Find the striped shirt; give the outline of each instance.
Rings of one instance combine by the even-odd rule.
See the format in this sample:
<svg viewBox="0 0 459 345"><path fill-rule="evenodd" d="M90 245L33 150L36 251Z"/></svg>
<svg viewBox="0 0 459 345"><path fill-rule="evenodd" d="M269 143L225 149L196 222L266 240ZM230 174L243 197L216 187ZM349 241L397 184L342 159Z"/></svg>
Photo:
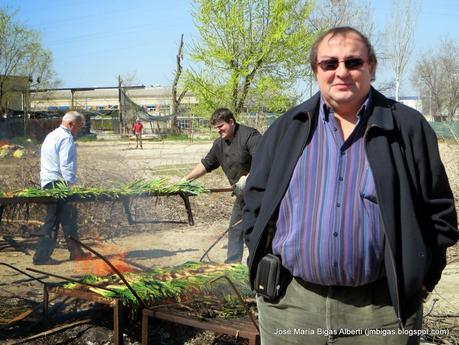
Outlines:
<svg viewBox="0 0 459 345"><path fill-rule="evenodd" d="M360 286L379 279L383 273L383 254L384 238L373 176L366 157L364 143L364 134L368 117L371 110L371 97L369 96L357 114L358 121L351 135L344 141L335 119L333 111L321 100L317 127L311 140L304 150L297 163L285 195L281 201L273 244L273 253L281 256L284 266L295 276L312 283L329 286Z"/></svg>

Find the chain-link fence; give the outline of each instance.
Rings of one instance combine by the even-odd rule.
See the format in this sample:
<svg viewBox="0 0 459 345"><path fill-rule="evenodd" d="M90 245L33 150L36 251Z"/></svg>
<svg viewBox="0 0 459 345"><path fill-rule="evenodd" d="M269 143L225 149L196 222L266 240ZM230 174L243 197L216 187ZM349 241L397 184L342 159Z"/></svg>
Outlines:
<svg viewBox="0 0 459 345"><path fill-rule="evenodd" d="M432 127L436 133L438 138L441 140L453 140L457 143L459 144L459 122L447 121L444 121L440 122L429 122L429 123Z"/></svg>

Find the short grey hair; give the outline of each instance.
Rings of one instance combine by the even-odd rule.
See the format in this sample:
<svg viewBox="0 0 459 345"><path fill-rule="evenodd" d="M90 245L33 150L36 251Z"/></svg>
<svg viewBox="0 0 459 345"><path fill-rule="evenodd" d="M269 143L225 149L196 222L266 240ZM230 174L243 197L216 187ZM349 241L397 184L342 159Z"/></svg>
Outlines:
<svg viewBox="0 0 459 345"><path fill-rule="evenodd" d="M62 123L76 122L80 120L83 125L85 122L85 117L80 113L76 111L69 111L64 115L62 119Z"/></svg>

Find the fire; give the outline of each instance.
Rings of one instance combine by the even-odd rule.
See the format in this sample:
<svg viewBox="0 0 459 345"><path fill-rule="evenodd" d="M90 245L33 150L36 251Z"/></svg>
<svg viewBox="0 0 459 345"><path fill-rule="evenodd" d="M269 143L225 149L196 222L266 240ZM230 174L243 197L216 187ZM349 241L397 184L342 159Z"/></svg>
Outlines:
<svg viewBox="0 0 459 345"><path fill-rule="evenodd" d="M138 270L126 262L127 251L121 248L120 252L120 247L113 245L102 245L97 250L98 252L102 252L106 259L108 259L114 267L115 266L121 273L128 272L137 272ZM95 256L94 258L88 260L76 261L76 266L77 273L82 274L90 274L98 276L105 276L115 274L111 268L101 259Z"/></svg>

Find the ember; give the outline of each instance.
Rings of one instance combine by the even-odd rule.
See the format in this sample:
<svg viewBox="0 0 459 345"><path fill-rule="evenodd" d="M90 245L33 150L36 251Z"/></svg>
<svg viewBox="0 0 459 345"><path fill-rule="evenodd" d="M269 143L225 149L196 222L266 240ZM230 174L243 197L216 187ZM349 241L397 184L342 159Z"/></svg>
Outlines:
<svg viewBox="0 0 459 345"><path fill-rule="evenodd" d="M76 272L80 274L85 275L105 276L110 275L114 273L113 270L101 259L96 258L88 260L76 261ZM116 269L122 273L129 272L138 272L138 269L133 267L125 261L127 251L123 251L119 252L119 247L112 245L103 245L101 251L108 253L116 253L107 256L107 257Z"/></svg>

